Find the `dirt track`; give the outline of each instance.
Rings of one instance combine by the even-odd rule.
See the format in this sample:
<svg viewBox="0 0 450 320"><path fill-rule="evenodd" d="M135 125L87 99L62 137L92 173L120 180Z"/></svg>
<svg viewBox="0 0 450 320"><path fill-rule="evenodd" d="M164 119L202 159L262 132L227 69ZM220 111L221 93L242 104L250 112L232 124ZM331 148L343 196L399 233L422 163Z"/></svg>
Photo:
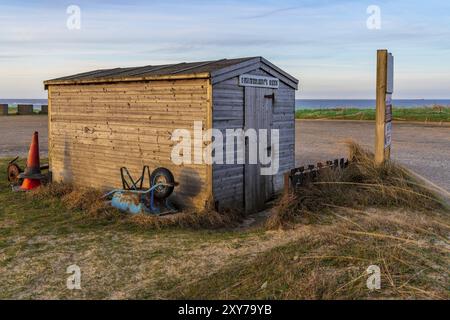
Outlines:
<svg viewBox="0 0 450 320"><path fill-rule="evenodd" d="M393 146L392 153L394 158L421 175L447 190L450 190L450 126L445 126L410 123L395 123L393 130ZM373 150L374 140L374 122L346 121L316 121L297 121L296 130L296 165L302 165L346 156L345 144L341 143L347 139L352 139ZM47 139L47 116L36 116L14 116L0 117L0 157L26 156L33 131L39 131L40 149L41 156L46 156L48 150Z"/></svg>

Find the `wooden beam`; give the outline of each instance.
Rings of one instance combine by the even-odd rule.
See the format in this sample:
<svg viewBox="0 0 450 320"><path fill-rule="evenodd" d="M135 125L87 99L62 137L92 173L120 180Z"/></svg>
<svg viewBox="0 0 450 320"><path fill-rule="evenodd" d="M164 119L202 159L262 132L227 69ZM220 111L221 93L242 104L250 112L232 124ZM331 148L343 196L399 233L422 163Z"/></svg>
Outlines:
<svg viewBox="0 0 450 320"><path fill-rule="evenodd" d="M49 85L63 85L86 84L114 83L121 82L137 82L142 81L165 80L171 80L194 79L205 79L210 78L210 74L207 72L202 73L197 73L181 75L158 75L142 77L135 77L113 78L90 79L78 80L52 80L44 81L44 86L46 90Z"/></svg>
<svg viewBox="0 0 450 320"><path fill-rule="evenodd" d="M299 83L299 80L294 77L280 68L273 64L269 61L262 57L261 58L261 62L265 64L273 69L287 78L294 83L297 84Z"/></svg>

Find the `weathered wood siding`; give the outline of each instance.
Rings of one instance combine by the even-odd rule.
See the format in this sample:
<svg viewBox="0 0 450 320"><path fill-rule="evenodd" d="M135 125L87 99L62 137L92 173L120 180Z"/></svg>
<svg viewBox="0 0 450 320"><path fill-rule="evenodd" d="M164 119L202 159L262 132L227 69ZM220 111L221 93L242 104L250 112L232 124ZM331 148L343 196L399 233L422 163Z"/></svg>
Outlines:
<svg viewBox="0 0 450 320"><path fill-rule="evenodd" d="M295 91L292 87L288 86L282 82L280 82L280 86L278 90L275 90L275 95L273 113L273 129L278 129L280 141L279 160L280 167L277 175L273 177L274 191L277 192L282 191L284 184L284 173L289 170L295 168Z"/></svg>
<svg viewBox="0 0 450 320"><path fill-rule="evenodd" d="M294 167L295 163L294 151L295 143L295 89L280 81L280 85L279 89L275 90L275 98L273 106L272 121L272 129L279 129L280 137L280 154L279 163L280 167L277 175L273 177L273 189L275 193L281 191L283 187L283 173ZM245 112L244 114L245 92L244 87L240 87L238 81L238 76L213 85L213 127L221 130L225 138L225 130L239 128L244 129L245 125ZM214 200L219 202L219 208L243 208L245 204L244 183L244 165L240 165L236 164L232 165L222 164L224 165L213 164L213 192ZM266 76L272 76L265 71L260 69L245 72L245 73ZM224 149L224 158L226 153Z"/></svg>
<svg viewBox="0 0 450 320"><path fill-rule="evenodd" d="M226 134L225 129L244 129L244 88L238 85L238 76L213 85L213 128L221 130L225 140ZM219 209L226 208L244 208L244 164L223 164L213 164L213 191L214 199L219 205ZM226 156L226 149L224 144L224 149L223 153L225 162Z"/></svg>
<svg viewBox="0 0 450 320"><path fill-rule="evenodd" d="M273 177L273 189L275 193L282 191L284 182L284 173L289 170L295 167L295 89L281 81L280 82L279 88L274 91L275 96L273 104L272 123L272 129L279 129L279 169L278 174ZM252 74L264 76L273 76L263 70L259 69L248 73Z"/></svg>
<svg viewBox="0 0 450 320"><path fill-rule="evenodd" d="M49 90L50 107L49 122L49 150L50 164L54 180L71 182L77 185L108 189L122 186L119 171L120 167L126 166L134 177L140 176L143 165L149 165L151 170L160 166L165 167L172 171L180 185L175 188L175 200L183 205L201 208L210 197L211 189L208 185L211 172L208 166L195 164L178 166L171 161L171 152L175 142L171 141L171 135L174 129L187 129L192 130L194 121L202 121L206 127L208 120L210 97L209 79L194 79L190 80L168 80L137 82L75 85L50 85Z"/></svg>

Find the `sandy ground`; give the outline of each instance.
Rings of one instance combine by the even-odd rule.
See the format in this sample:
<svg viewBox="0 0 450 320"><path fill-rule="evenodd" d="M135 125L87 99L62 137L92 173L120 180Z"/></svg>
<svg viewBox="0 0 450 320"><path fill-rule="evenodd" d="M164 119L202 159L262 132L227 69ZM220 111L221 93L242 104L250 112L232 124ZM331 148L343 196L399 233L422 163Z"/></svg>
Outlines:
<svg viewBox="0 0 450 320"><path fill-rule="evenodd" d="M450 190L450 127L430 124L404 123L395 123L393 130L393 141L392 156L398 161L446 190ZM296 166L304 165L346 156L346 149L343 143L346 139L352 139L372 150L374 143L374 123L363 121L298 121L296 127ZM14 116L0 117L0 157L26 156L33 132L38 130L40 141L40 152L43 157L47 155L48 148L47 139L47 116Z"/></svg>

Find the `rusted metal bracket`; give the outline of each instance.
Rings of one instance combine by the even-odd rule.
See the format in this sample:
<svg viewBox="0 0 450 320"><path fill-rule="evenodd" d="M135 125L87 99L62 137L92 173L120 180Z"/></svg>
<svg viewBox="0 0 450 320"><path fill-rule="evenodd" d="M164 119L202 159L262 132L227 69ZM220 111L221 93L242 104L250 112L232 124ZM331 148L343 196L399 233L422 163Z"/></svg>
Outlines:
<svg viewBox="0 0 450 320"><path fill-rule="evenodd" d="M336 159L329 161L324 162L326 163L319 162L315 165L308 165L305 169L305 166L298 167L293 169L289 171L284 174L284 187L286 192L301 186L304 186L313 181L316 181L323 170L327 169L336 170L340 170L348 167L349 163L348 159L340 158L342 159Z"/></svg>

